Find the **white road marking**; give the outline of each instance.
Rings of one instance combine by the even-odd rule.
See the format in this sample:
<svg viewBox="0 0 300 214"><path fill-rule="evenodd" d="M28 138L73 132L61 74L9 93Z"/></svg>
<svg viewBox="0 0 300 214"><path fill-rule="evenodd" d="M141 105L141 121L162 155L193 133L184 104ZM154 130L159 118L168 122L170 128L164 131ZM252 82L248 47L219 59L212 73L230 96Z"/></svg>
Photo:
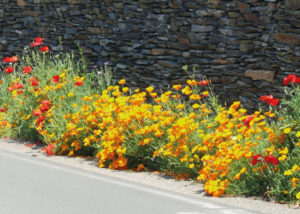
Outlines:
<svg viewBox="0 0 300 214"><path fill-rule="evenodd" d="M254 214L253 212L249 212L244 210L238 209L223 209L221 210L217 210L221 213L228 214ZM207 214L207 212L177 212L177 214Z"/></svg>
<svg viewBox="0 0 300 214"><path fill-rule="evenodd" d="M177 214L202 214L204 213L194 212L177 212Z"/></svg>
<svg viewBox="0 0 300 214"><path fill-rule="evenodd" d="M203 208L216 209L223 209L224 207L208 202L199 201L194 199L187 198L183 196L176 195L158 190L145 187L120 181L118 181L111 179L101 177L76 171L71 169L64 168L59 166L55 166L50 164L39 162L24 158L14 155L10 154L6 154L0 151L0 155L15 159L16 159L28 162L33 164L42 166L59 170L87 177L109 183L138 190L143 191L154 194L167 197L195 205L199 205L203 207Z"/></svg>
<svg viewBox="0 0 300 214"><path fill-rule="evenodd" d="M244 210L238 209L224 209L220 211L225 214L255 214L253 212L249 212Z"/></svg>
<svg viewBox="0 0 300 214"><path fill-rule="evenodd" d="M202 214L204 213L194 212L177 212L177 214Z"/></svg>

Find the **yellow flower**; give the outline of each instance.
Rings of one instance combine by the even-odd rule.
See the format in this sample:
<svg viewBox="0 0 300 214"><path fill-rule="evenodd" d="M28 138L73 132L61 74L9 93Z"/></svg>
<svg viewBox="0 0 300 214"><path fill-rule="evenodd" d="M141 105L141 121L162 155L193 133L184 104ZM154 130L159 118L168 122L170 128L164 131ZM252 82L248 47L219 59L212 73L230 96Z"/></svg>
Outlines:
<svg viewBox="0 0 300 214"><path fill-rule="evenodd" d="M195 80L187 80L187 84L191 86L194 86L198 84L199 83Z"/></svg>
<svg viewBox="0 0 300 214"><path fill-rule="evenodd" d="M201 99L201 96L196 94L191 94L193 95L190 95L189 99L192 100L197 100Z"/></svg>
<svg viewBox="0 0 300 214"><path fill-rule="evenodd" d="M296 194L296 198L299 199L300 199L300 191Z"/></svg>
<svg viewBox="0 0 300 214"><path fill-rule="evenodd" d="M269 111L265 113L265 115L271 118L273 118L275 115L275 113L273 113L270 111Z"/></svg>
<svg viewBox="0 0 300 214"><path fill-rule="evenodd" d="M69 99L70 98L74 96L74 93L73 92L69 92L68 95Z"/></svg>
<svg viewBox="0 0 300 214"><path fill-rule="evenodd" d="M267 148L266 147L265 152L269 154L273 154L275 149L275 148L276 147L272 146Z"/></svg>
<svg viewBox="0 0 300 214"><path fill-rule="evenodd" d="M144 140L140 141L138 145L145 145L149 143L152 139L153 138L145 138Z"/></svg>
<svg viewBox="0 0 300 214"><path fill-rule="evenodd" d="M241 169L240 172L241 173L246 173L246 169L247 170L245 167Z"/></svg>
<svg viewBox="0 0 300 214"><path fill-rule="evenodd" d="M74 155L74 151L72 149L68 154L68 156L73 156Z"/></svg>
<svg viewBox="0 0 300 214"><path fill-rule="evenodd" d="M183 110L185 106L185 104L178 104L177 107L178 109Z"/></svg>
<svg viewBox="0 0 300 214"><path fill-rule="evenodd" d="M173 89L178 90L181 88L181 85L175 85L174 84Z"/></svg>
<svg viewBox="0 0 300 214"><path fill-rule="evenodd" d="M157 96L157 93L150 93L150 96L153 98Z"/></svg>
<svg viewBox="0 0 300 214"><path fill-rule="evenodd" d="M181 92L187 95L193 94L192 93L192 91L190 87L188 86L187 86L181 90Z"/></svg>
<svg viewBox="0 0 300 214"><path fill-rule="evenodd" d="M31 116L31 114L28 114L25 118L25 120L28 120Z"/></svg>
<svg viewBox="0 0 300 214"><path fill-rule="evenodd" d="M292 174L292 171L290 170L288 170L284 172L284 176L288 176Z"/></svg>
<svg viewBox="0 0 300 214"><path fill-rule="evenodd" d="M300 131L297 131L296 136L299 137L300 137Z"/></svg>
<svg viewBox="0 0 300 214"><path fill-rule="evenodd" d="M72 107L75 108L77 107L77 104L73 103L75 104L72 104Z"/></svg>
<svg viewBox="0 0 300 214"><path fill-rule="evenodd" d="M281 155L278 159L278 160L283 162L284 161L288 158L287 157L286 155Z"/></svg>
<svg viewBox="0 0 300 214"><path fill-rule="evenodd" d="M181 156L180 162L186 162L188 158L187 154L186 156L185 154L182 158Z"/></svg>
<svg viewBox="0 0 300 214"><path fill-rule="evenodd" d="M292 183L292 187L296 187L296 183L300 180L297 178L293 178L289 181Z"/></svg>
<svg viewBox="0 0 300 214"><path fill-rule="evenodd" d="M288 151L289 151L287 147L279 149L278 150L279 154L280 154L284 155L288 153Z"/></svg>
<svg viewBox="0 0 300 214"><path fill-rule="evenodd" d="M289 134L291 130L291 128L285 128L284 131L285 134Z"/></svg>
<svg viewBox="0 0 300 214"><path fill-rule="evenodd" d="M294 172L300 169L300 167L296 164L294 165L293 166L291 170L293 172Z"/></svg>
<svg viewBox="0 0 300 214"><path fill-rule="evenodd" d="M150 86L146 88L146 91L150 93L153 93L151 92L155 89L154 88Z"/></svg>
<svg viewBox="0 0 300 214"><path fill-rule="evenodd" d="M127 93L129 90L129 88L127 87L125 87L121 90L125 93Z"/></svg>
<svg viewBox="0 0 300 214"><path fill-rule="evenodd" d="M188 167L192 169L193 167L194 169L194 164L192 163L191 165L190 163Z"/></svg>
<svg viewBox="0 0 300 214"><path fill-rule="evenodd" d="M56 133L53 133L48 135L49 138L53 138L55 134Z"/></svg>
<svg viewBox="0 0 300 214"><path fill-rule="evenodd" d="M207 91L205 91L201 94L204 96L208 96L209 94L209 92Z"/></svg>
<svg viewBox="0 0 300 214"><path fill-rule="evenodd" d="M234 177L235 180L239 180L241 175L241 173L237 173Z"/></svg>
<svg viewBox="0 0 300 214"><path fill-rule="evenodd" d="M196 109L200 108L200 105L198 104L194 104L193 103L192 108Z"/></svg>
<svg viewBox="0 0 300 214"><path fill-rule="evenodd" d="M120 85L124 85L126 82L126 80L125 79L121 79L119 82Z"/></svg>

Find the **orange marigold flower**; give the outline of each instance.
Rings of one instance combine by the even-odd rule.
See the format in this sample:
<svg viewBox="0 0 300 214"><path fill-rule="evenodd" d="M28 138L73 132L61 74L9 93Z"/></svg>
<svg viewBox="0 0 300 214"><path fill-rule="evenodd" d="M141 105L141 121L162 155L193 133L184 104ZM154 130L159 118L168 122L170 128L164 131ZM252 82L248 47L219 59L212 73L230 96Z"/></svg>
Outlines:
<svg viewBox="0 0 300 214"><path fill-rule="evenodd" d="M127 93L129 90L129 88L127 87L125 87L121 90L125 93Z"/></svg>
<svg viewBox="0 0 300 214"><path fill-rule="evenodd" d="M199 83L195 80L187 80L187 84L191 86L194 86L198 84Z"/></svg>
<svg viewBox="0 0 300 214"><path fill-rule="evenodd" d="M173 89L178 90L181 88L181 85L175 85L174 84Z"/></svg>
<svg viewBox="0 0 300 214"><path fill-rule="evenodd" d="M155 89L154 88L150 86L146 88L146 91L150 93L153 93L151 92Z"/></svg>
<svg viewBox="0 0 300 214"><path fill-rule="evenodd" d="M145 145L149 143L152 139L150 138L145 138L145 139L139 142L138 145Z"/></svg>
<svg viewBox="0 0 300 214"><path fill-rule="evenodd" d="M137 168L138 173L139 172L145 169L145 166L143 164L139 164Z"/></svg>
<svg viewBox="0 0 300 214"><path fill-rule="evenodd" d="M119 82L120 85L124 85L126 82L126 80L125 79L121 79Z"/></svg>

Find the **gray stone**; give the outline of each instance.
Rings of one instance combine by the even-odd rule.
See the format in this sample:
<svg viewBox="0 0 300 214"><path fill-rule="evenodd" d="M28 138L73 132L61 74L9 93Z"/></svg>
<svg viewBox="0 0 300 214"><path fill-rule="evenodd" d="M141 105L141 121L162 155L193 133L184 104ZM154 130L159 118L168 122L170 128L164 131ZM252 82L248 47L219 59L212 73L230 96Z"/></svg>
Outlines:
<svg viewBox="0 0 300 214"><path fill-rule="evenodd" d="M213 26L206 26L193 24L191 30L193 32L210 32L214 30L216 28Z"/></svg>
<svg viewBox="0 0 300 214"><path fill-rule="evenodd" d="M173 68L180 66L179 65L179 63L171 61L158 61L158 65L159 64L166 67Z"/></svg>
<svg viewBox="0 0 300 214"><path fill-rule="evenodd" d="M295 10L300 9L300 1L298 0L285 0L285 4L287 8Z"/></svg>
<svg viewBox="0 0 300 214"><path fill-rule="evenodd" d="M237 87L242 88L247 88L251 86L243 81L239 80L236 82Z"/></svg>
<svg viewBox="0 0 300 214"><path fill-rule="evenodd" d="M240 50L243 52L248 52L254 49L254 45L252 44L251 44L244 43L240 44Z"/></svg>
<svg viewBox="0 0 300 214"><path fill-rule="evenodd" d="M151 61L147 60L139 59L135 61L136 64L141 65L146 65L151 64Z"/></svg>

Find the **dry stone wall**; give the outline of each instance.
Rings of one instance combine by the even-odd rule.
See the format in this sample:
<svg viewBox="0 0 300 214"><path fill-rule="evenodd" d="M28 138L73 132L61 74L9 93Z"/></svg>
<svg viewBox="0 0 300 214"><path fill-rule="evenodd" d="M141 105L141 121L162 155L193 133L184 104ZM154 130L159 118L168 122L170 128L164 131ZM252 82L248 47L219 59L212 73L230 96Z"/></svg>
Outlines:
<svg viewBox="0 0 300 214"><path fill-rule="evenodd" d="M183 83L188 78L181 66L188 65L190 71L194 66L196 76L206 75L213 83L218 94L228 102L239 99L248 107L253 107L258 96L271 93L275 96L282 96L282 78L289 73L299 73L300 55L300 0L155 0L0 0L0 58L9 55L21 53L23 49L22 44L28 44L37 36L44 37L53 51L60 51L59 37L62 38L64 50L77 50L77 43L81 47L91 66L95 65L102 66L104 62L109 61L118 78L127 78L129 86L138 87L144 87L154 84L157 88L162 89L173 83Z"/></svg>

